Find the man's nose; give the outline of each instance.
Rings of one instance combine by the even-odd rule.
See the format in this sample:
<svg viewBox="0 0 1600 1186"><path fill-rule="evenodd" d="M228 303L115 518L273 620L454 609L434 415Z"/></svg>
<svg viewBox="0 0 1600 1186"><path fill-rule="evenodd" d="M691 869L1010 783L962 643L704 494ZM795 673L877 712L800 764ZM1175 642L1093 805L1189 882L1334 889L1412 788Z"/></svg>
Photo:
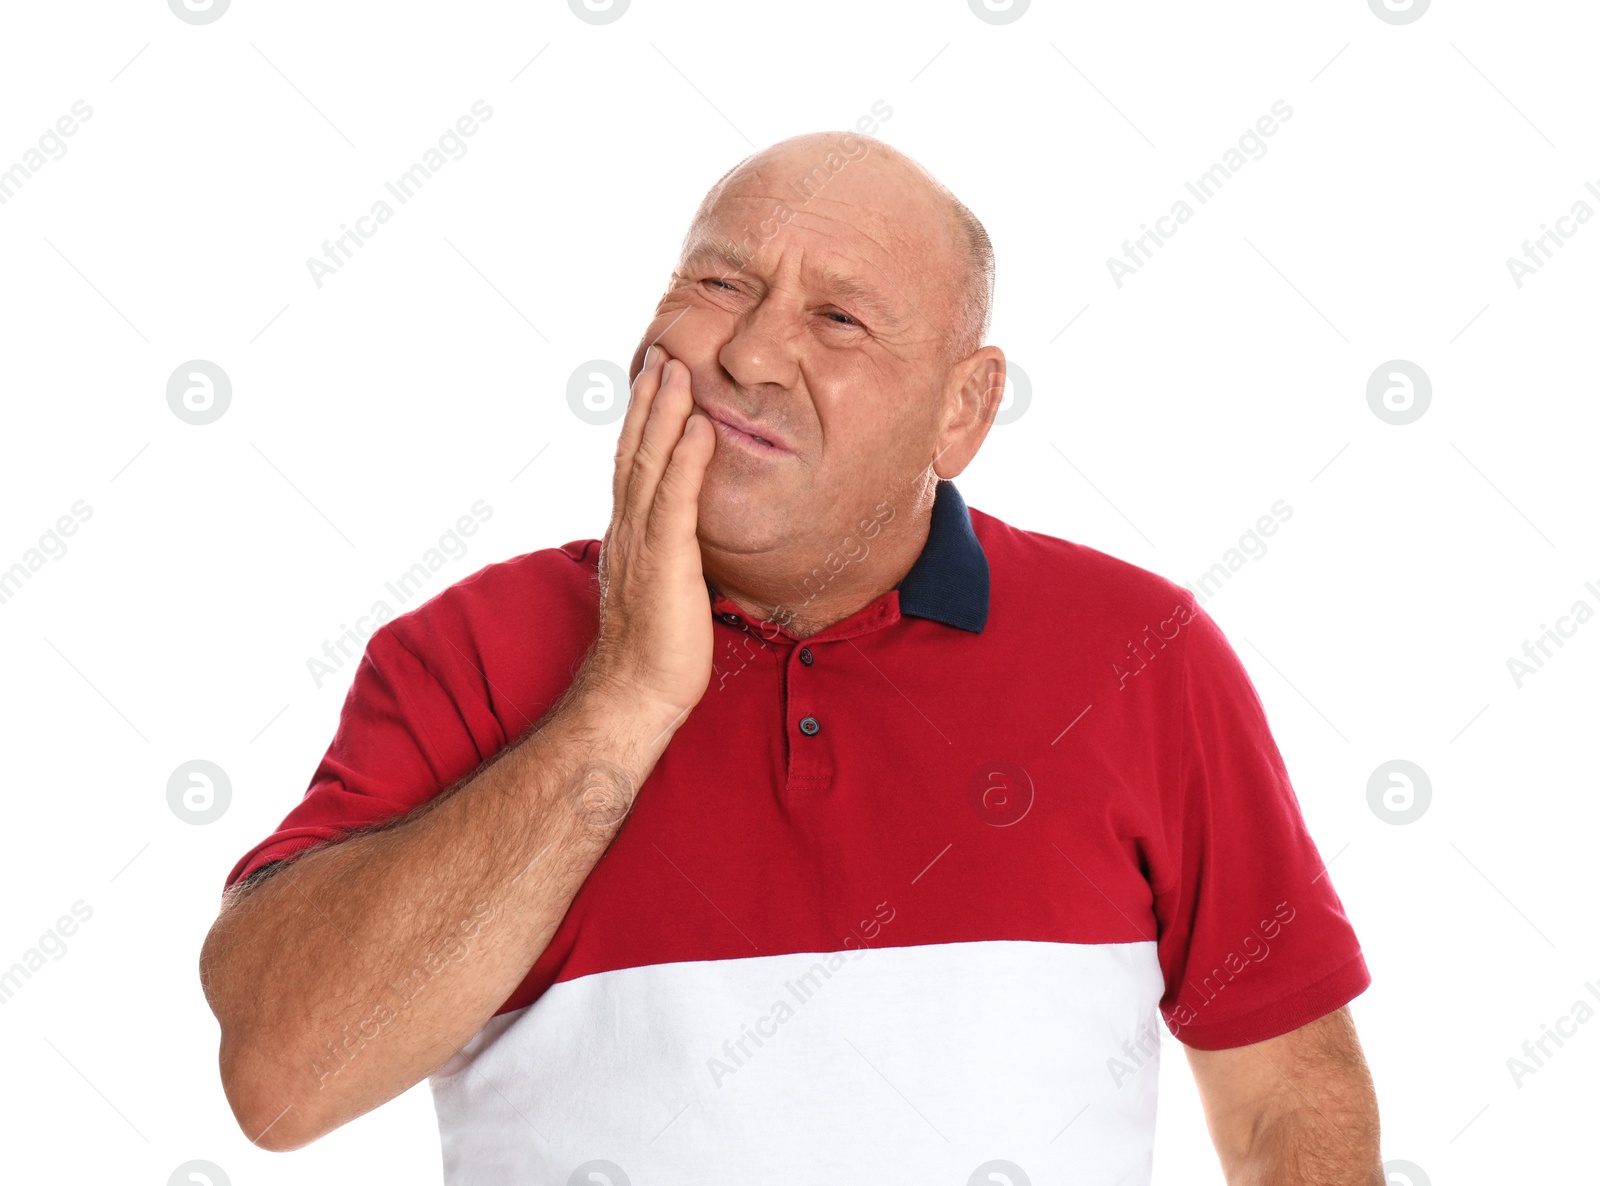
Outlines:
<svg viewBox="0 0 1600 1186"><path fill-rule="evenodd" d="M768 384L789 390L798 385L798 337L802 330L803 313L789 297L770 291L756 307L741 318L733 336L720 352L719 361L738 385L749 390Z"/></svg>

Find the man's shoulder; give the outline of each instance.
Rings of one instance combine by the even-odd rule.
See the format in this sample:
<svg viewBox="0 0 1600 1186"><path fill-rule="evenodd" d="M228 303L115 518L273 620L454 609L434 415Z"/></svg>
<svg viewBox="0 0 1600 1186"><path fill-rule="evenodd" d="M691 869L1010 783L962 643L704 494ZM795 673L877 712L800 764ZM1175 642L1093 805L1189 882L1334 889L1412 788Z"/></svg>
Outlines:
<svg viewBox="0 0 1600 1186"><path fill-rule="evenodd" d="M597 539L579 539L557 546L546 547L486 565L441 592L440 596L476 596L495 600L507 597L516 597L527 591L544 592L569 592L574 589L583 589L596 576L601 541Z"/></svg>
<svg viewBox="0 0 1600 1186"><path fill-rule="evenodd" d="M980 510L969 508L975 531L991 565L991 583L999 592L1008 589L1043 610L1116 612L1169 612L1180 603L1192 611L1198 603L1190 590L1160 574L1087 545L1040 531L1021 528Z"/></svg>
<svg viewBox="0 0 1600 1186"><path fill-rule="evenodd" d="M442 636L482 638L502 625L513 625L522 631L534 626L545 636L584 631L593 627L597 610L597 576L600 539L582 539L536 550L485 565L389 622L390 633L412 650Z"/></svg>

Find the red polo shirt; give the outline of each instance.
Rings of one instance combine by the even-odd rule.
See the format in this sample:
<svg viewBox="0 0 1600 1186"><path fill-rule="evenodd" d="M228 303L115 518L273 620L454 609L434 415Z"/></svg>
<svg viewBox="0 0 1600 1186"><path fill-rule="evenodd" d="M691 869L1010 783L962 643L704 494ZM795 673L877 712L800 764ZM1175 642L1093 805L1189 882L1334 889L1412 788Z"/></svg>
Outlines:
<svg viewBox="0 0 1600 1186"><path fill-rule="evenodd" d="M545 951L493 1020L433 1076L448 1182L643 1181L963 1181L979 1169L1088 1183L1148 1181L1154 1127L1158 1015L1182 1042L1207 1050L1253 1043L1290 1031L1343 1005L1370 983L1357 941L1305 826L1258 696L1220 629L1181 585L1081 545L1014 527L965 505L952 483L940 482L927 541L906 579L857 613L802 641L714 596L715 669L707 693L684 721ZM598 540L583 540L488 566L384 626L367 643L333 740L301 803L229 873L228 886L272 862L415 808L522 736L562 693L595 634ZM809 578L807 597L906 521L883 503Z"/></svg>

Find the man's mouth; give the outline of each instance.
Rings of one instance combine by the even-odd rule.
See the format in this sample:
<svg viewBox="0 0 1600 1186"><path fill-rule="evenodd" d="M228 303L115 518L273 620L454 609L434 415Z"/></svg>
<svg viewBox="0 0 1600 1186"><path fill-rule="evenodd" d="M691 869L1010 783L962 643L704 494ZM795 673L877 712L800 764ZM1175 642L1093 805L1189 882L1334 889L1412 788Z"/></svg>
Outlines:
<svg viewBox="0 0 1600 1186"><path fill-rule="evenodd" d="M789 452L787 445L769 429L762 431L764 427L743 420L729 413L714 411L701 405L699 409L719 427L719 435L750 448L757 448L776 453Z"/></svg>

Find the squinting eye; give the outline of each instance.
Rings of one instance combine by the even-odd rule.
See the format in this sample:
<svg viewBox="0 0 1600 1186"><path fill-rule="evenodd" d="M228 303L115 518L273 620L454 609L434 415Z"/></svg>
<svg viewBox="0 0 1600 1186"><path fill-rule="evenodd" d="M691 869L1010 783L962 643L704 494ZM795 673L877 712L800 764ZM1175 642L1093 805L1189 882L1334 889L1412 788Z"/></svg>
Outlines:
<svg viewBox="0 0 1600 1186"><path fill-rule="evenodd" d="M837 323L852 326L860 324L848 315L836 311L832 311L824 315L829 318L838 319Z"/></svg>
<svg viewBox="0 0 1600 1186"><path fill-rule="evenodd" d="M702 283L719 286L724 289L733 290L734 286L719 278L707 278L702 281Z"/></svg>

